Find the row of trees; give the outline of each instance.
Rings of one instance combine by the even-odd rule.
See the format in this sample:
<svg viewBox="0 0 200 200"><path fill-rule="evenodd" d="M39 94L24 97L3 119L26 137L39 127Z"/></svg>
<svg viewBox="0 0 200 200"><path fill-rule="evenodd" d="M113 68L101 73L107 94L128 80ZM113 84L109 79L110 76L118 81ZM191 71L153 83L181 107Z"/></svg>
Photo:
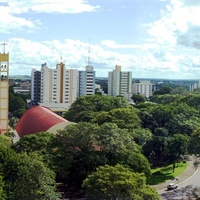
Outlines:
<svg viewBox="0 0 200 200"><path fill-rule="evenodd" d="M175 162L183 155L189 151L188 146L192 141L194 132L198 129L200 121L200 114L198 109L198 100L200 103L200 95L196 94L184 96L174 95L166 94L168 95L155 95L158 97L162 96L162 98L171 96L173 101L166 100L169 103L160 103L142 102L133 107L126 102L123 98L119 97L92 96L86 97L80 97L71 107L69 111L65 116L68 120L76 122L89 122L101 125L107 122L114 123L121 129L125 129L129 131L134 141L142 148L142 152L148 159L152 166L156 166ZM112 102L114 98L118 103L118 107L112 106L107 102ZM108 99L112 99L112 101L108 101ZM102 107L102 110L98 109ZM85 116L90 116L89 118Z"/></svg>
<svg viewBox="0 0 200 200"><path fill-rule="evenodd" d="M67 127L63 130L59 131L56 135L46 132L24 136L17 142L13 144L7 141L8 139L4 140L2 148L0 148L0 155L2 155L2 185L2 194L4 194L6 199L58 199L55 187L55 182L63 182L69 188L73 188L79 191L83 188L90 197L89 199L97 199L98 194L91 192L91 179L95 176L94 171L98 177L98 169L105 171L109 170L113 171L113 176L107 173L103 173L102 180L104 183L102 186L102 191L110 184L114 188L104 194L111 199L117 194L115 189L123 185L124 189L123 194L125 199L130 199L131 195L133 200L136 196L140 199L159 199L158 195L155 190L146 185L146 179L150 174L150 166L148 161L142 153L139 145L135 143L130 133L127 129L120 129L115 123L105 123L101 125L94 124L87 122L82 122ZM131 174L128 183L126 178ZM134 184L140 180L137 187ZM93 188L99 186L92 184ZM53 197L49 198L49 194Z"/></svg>
<svg viewBox="0 0 200 200"><path fill-rule="evenodd" d="M112 97L99 95L80 97L74 102L64 117L70 121L76 122L76 124L71 125L60 131L55 135L48 133L40 133L23 137L16 143L9 146L15 154L31 156L36 154L46 168L54 173L56 182L63 182L68 188L85 189L89 199L96 199L99 197L108 199L117 198L121 198L124 194L123 199L160 199L155 190L146 185L145 179L149 177L151 172L150 167L160 166L177 162L185 153L199 153L200 143L198 139L200 133L199 129L200 115L199 111L200 95L198 94L182 95L178 94L157 94L152 97L153 102L138 101L135 106L130 105L123 97ZM117 188L123 188L126 192L115 193ZM139 188L138 182L141 183ZM126 178L130 175L130 179ZM135 188L138 192L134 191Z"/></svg>

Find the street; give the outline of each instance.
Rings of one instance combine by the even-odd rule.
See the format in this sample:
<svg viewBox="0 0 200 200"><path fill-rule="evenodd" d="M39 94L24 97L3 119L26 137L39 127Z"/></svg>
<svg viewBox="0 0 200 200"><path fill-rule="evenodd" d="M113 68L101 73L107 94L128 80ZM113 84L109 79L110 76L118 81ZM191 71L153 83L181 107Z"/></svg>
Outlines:
<svg viewBox="0 0 200 200"><path fill-rule="evenodd" d="M180 183L178 183L178 188L174 190L168 191L170 190L166 190L168 189L158 191L158 192L160 195L162 200L188 200L190 196L191 198L193 193L194 189L199 187L200 189L200 171L199 167L198 169L191 177ZM193 196L194 198L194 193Z"/></svg>

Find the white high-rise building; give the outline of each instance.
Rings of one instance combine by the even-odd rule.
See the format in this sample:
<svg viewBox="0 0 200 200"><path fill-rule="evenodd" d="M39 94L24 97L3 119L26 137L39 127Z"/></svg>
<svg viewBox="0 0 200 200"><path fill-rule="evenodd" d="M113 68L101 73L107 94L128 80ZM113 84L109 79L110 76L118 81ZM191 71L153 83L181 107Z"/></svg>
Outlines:
<svg viewBox="0 0 200 200"><path fill-rule="evenodd" d="M41 82L40 105L46 106L51 108L52 110L57 111L62 111L67 110L72 103L76 100L78 92L78 71L73 69L66 69L64 64L65 63L61 62L60 63L56 65L56 69L53 69L49 68L46 64L42 65L41 72Z"/></svg>
<svg viewBox="0 0 200 200"><path fill-rule="evenodd" d="M144 80L136 80L138 81L134 81L132 85L132 93L135 94L139 94L143 95L148 98L153 95L153 85L150 81Z"/></svg>
<svg viewBox="0 0 200 200"><path fill-rule="evenodd" d="M113 71L108 73L108 95L113 96L124 96L131 93L132 87L132 72L128 71L121 71L121 66L116 65L114 70Z"/></svg>
<svg viewBox="0 0 200 200"><path fill-rule="evenodd" d="M94 95L95 93L95 71L93 71L93 67L88 65L87 67L86 65L86 70L84 71L79 71L79 79L78 96Z"/></svg>

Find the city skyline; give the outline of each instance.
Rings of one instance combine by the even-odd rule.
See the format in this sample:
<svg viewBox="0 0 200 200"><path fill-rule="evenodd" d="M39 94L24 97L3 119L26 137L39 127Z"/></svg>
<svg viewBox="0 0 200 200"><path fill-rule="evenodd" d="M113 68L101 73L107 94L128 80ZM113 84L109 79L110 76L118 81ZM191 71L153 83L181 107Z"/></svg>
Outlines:
<svg viewBox="0 0 200 200"><path fill-rule="evenodd" d="M32 0L28 1L22 0L0 0L0 39L1 43L6 42L7 46L1 45L0 53L4 51L4 47L10 55L10 75L30 75L32 68L40 69L41 65L46 62L49 67L54 68L61 60L65 63L67 68L72 69L85 70L89 57L97 77L108 77L108 72L113 70L116 65L120 65L123 71L131 71L134 78L194 79L199 79L200 75L200 57L199 53L200 45L200 21L198 20L200 15L200 1L196 0L96 0L95 2L91 0L49 0L42 1Z"/></svg>

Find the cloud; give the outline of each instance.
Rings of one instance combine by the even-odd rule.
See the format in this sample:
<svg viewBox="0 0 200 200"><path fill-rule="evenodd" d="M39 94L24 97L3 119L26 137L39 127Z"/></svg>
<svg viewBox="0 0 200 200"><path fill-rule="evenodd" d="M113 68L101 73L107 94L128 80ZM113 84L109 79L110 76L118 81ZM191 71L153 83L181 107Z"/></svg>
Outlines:
<svg viewBox="0 0 200 200"><path fill-rule="evenodd" d="M95 44L90 45L91 51L90 55L92 64L97 75L107 77L108 71L112 71L116 64L122 65L122 71L133 71L133 77L151 78L199 78L200 74L200 70L199 66L200 60L199 52L200 48L200 23L199 18L200 2L193 0L166 0L166 6L160 13L160 19L145 25L148 36L142 43L121 43L118 41L107 39ZM88 60L88 43L68 38L61 40L57 39L53 40L42 40L38 43L32 39L25 39L15 36L7 41L10 44L5 47L10 53L10 74L23 74L30 75L32 68L40 69L41 64L45 62L53 69L63 58L67 68L71 68L83 70L87 64ZM25 1L27 0L8 0L7 6L0 4L0 33L8 33L13 32L20 33L25 30L28 31L34 30L42 26L39 20L34 21L30 18L25 18L31 13L69 13L92 12L97 11L100 7L90 5L88 1L78 0L45 0L41 1L37 0Z"/></svg>
<svg viewBox="0 0 200 200"><path fill-rule="evenodd" d="M7 51L13 53L10 53L10 74L30 74L32 68L40 69L41 64L46 62L50 68L55 68L56 64L60 62L61 56L65 63L67 68L84 69L87 64L88 60L88 44L77 40L66 39L65 41L61 41L57 40L36 42L28 40L21 38L13 38L8 41L8 45L6 48ZM136 57L132 55L118 54L120 53L105 50L98 45L91 45L90 59L93 66L94 62L98 67L94 66L95 70L98 72L102 71L103 68L105 72L103 76L107 76L108 70L113 70L115 65L119 62L123 65L124 70L126 70L136 61Z"/></svg>
<svg viewBox="0 0 200 200"><path fill-rule="evenodd" d="M113 49L133 49L148 50L154 49L158 48L158 44L152 43L147 41L147 43L141 44L119 44L112 40L103 40L105 41L101 41L101 45L104 45L102 46L107 47Z"/></svg>
<svg viewBox="0 0 200 200"><path fill-rule="evenodd" d="M84 0L41 0L43 1L37 0L28 0L30 1L24 0L8 0L9 10L10 8L11 13L20 14L30 12L49 13L74 13L89 12L96 11L101 6L93 6L88 3L88 1Z"/></svg>
<svg viewBox="0 0 200 200"><path fill-rule="evenodd" d="M26 32L30 31L31 32L41 27L41 21L39 20L34 20L34 22L31 18L31 14L29 19L25 18L23 14L38 13L71 13L69 14L76 13L89 12L93 12L99 9L101 7L99 6L93 6L88 3L88 1L84 0L40 0L28 0L30 1L24 0L7 0L7 2L1 2L0 5L0 33L13 33L13 31L19 31L26 30Z"/></svg>
<svg viewBox="0 0 200 200"><path fill-rule="evenodd" d="M182 33L180 31L177 35L177 43L186 47L192 48L200 50L200 26L197 26L191 25L186 32Z"/></svg>
<svg viewBox="0 0 200 200"><path fill-rule="evenodd" d="M113 50L106 50L97 44L91 45L90 59L93 67L96 72L97 76L101 76L108 77L108 71L113 71L115 64L121 65L123 71L133 71L133 77L143 77L141 78L150 77L161 77L166 78L171 76L173 78L174 76L179 77L183 73L188 74L193 68L198 76L199 72L198 63L200 60L200 56L196 56L192 57L188 54L178 55L174 55L173 53L161 51L144 51L139 57L133 54L123 53ZM88 62L88 43L86 43L76 40L67 39L63 41L56 40L36 42L20 38L13 38L8 41L8 44L5 49L10 52L10 74L23 74L30 75L32 68L41 69L41 64L46 62L48 66L55 69L57 63L61 62L61 56L66 65L66 68L73 69L84 70Z"/></svg>
<svg viewBox="0 0 200 200"><path fill-rule="evenodd" d="M102 45L110 48L116 48L114 49L121 48L126 48L124 49L131 48L139 48L139 45L135 44L121 44L121 45L116 43L115 41L111 40L105 40L101 42Z"/></svg>
<svg viewBox="0 0 200 200"><path fill-rule="evenodd" d="M37 21L33 22L24 18L20 17L18 17L11 15L8 7L0 6L0 33L10 33L14 31L19 31L24 29L25 28L32 29L36 28L36 25L39 24L39 21Z"/></svg>
<svg viewBox="0 0 200 200"><path fill-rule="evenodd" d="M177 44L184 45L183 38L186 38L189 44L190 43L191 44L194 39L196 44L199 39L200 42L200 38L198 38L197 31L199 30L200 24L199 17L200 19L200 2L195 0L171 0L169 4L167 6L165 10L162 10L160 19L154 22L147 25L149 34L153 38L155 42L159 43L161 45L176 46ZM198 45L193 45L193 47L197 46L198 48ZM195 39L193 38L195 35Z"/></svg>

